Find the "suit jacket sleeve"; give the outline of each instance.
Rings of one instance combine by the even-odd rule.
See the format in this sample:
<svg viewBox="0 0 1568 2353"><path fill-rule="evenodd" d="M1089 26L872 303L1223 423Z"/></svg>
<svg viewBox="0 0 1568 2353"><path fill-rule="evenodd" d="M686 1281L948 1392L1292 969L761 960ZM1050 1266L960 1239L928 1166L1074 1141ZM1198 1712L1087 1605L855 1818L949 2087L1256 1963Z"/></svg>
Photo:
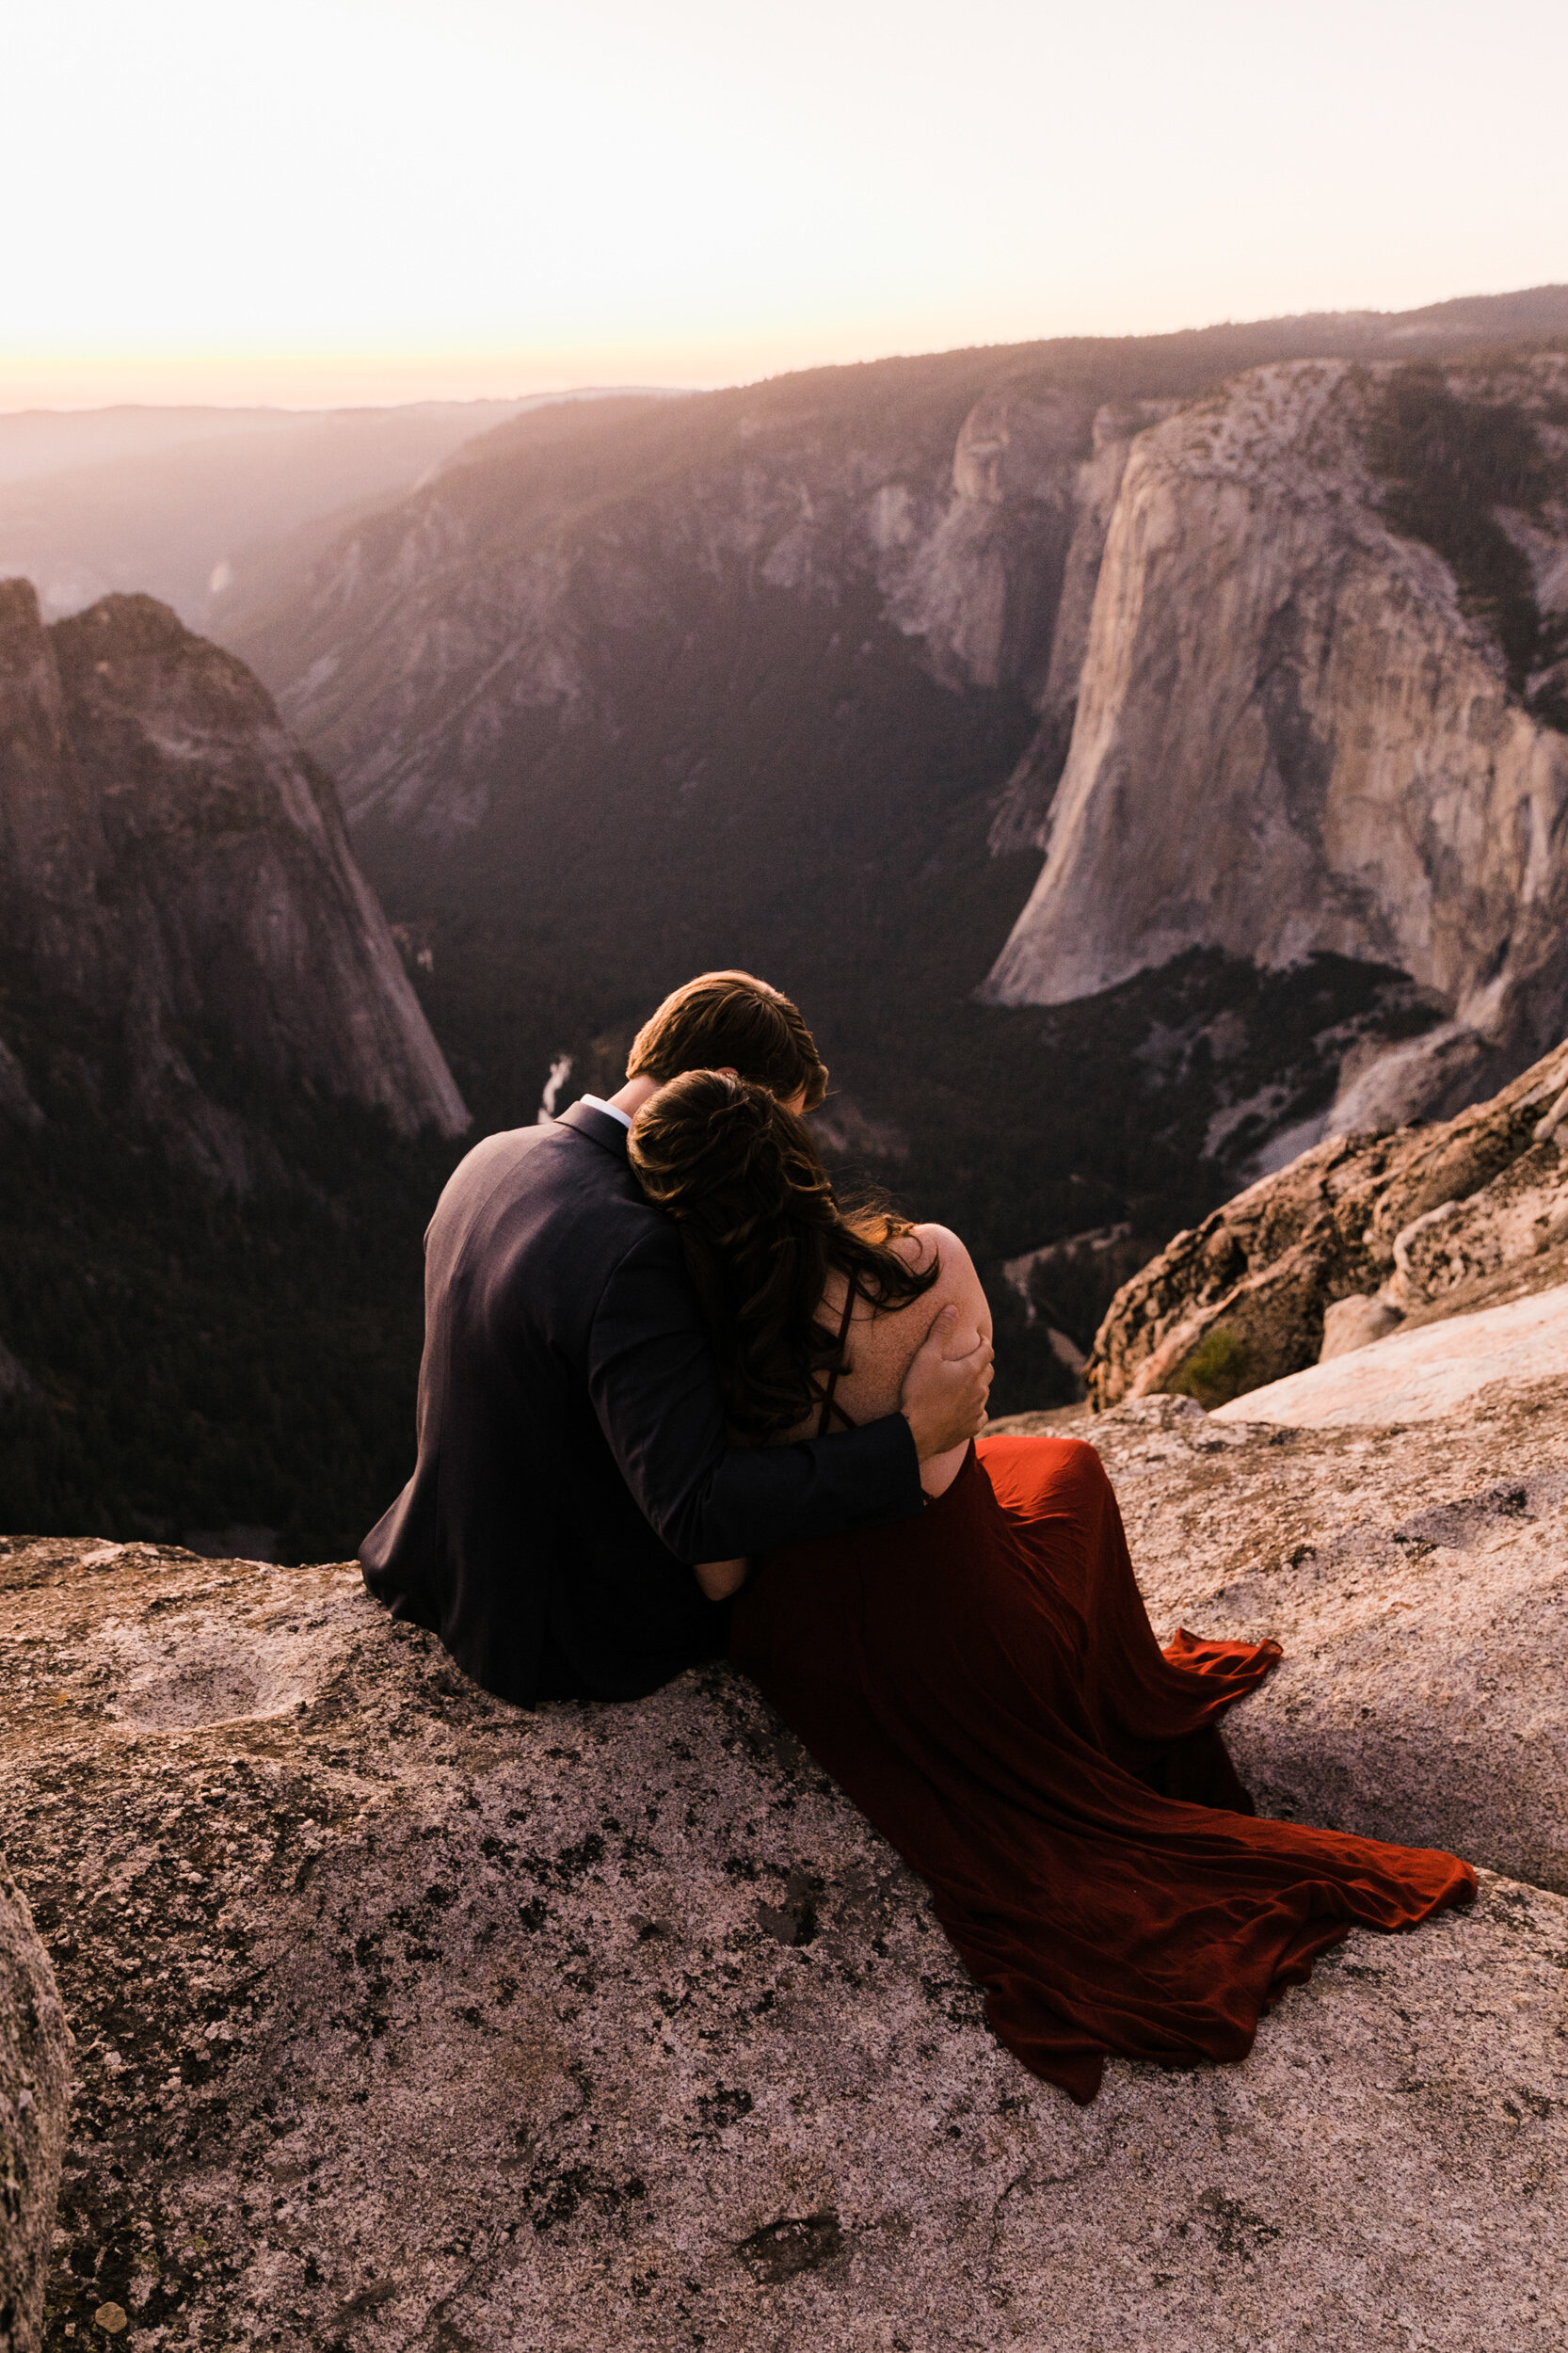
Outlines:
<svg viewBox="0 0 1568 2353"><path fill-rule="evenodd" d="M854 1432L788 1446L741 1448L728 1442L710 1338L675 1245L660 1235L638 1241L618 1263L601 1296L590 1334L588 1376L595 1411L622 1474L646 1517L675 1556L690 1563L747 1554L774 1545L872 1526L919 1513L923 1502L914 1437L903 1414L894 1414Z"/></svg>

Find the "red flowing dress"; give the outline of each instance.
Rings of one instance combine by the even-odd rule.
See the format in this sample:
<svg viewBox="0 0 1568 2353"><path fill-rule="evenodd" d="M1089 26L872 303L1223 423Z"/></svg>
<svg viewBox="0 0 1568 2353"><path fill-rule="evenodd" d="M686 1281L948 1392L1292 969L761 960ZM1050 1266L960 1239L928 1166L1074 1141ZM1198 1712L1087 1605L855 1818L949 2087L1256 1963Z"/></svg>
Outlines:
<svg viewBox="0 0 1568 2353"><path fill-rule="evenodd" d="M1259 1685L1280 1656L1278 1644L1200 1641L1184 1630L1161 1652L1142 1604L1111 1482L1091 1446L1047 1436L997 1436L973 1444L954 1482L916 1519L761 1555L735 1605L731 1655L828 1773L930 1887L937 1918L984 1994L990 2025L1028 2069L1088 2104L1111 2053L1173 2063L1242 2058L1264 2011L1352 1927L1401 1929L1475 1894L1474 1871L1454 1856L1256 1817L1217 1729L1223 1711Z"/></svg>

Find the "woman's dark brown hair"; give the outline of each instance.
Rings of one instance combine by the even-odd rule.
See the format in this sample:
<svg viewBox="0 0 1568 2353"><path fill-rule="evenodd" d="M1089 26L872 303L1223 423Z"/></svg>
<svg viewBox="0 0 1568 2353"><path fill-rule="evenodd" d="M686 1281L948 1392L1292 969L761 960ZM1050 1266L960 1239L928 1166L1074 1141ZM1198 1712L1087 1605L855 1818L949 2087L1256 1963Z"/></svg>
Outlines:
<svg viewBox="0 0 1568 2353"><path fill-rule="evenodd" d="M792 1001L770 984L742 970L728 969L700 974L667 997L634 1038L627 1066L628 1079L645 1075L665 1082L687 1071L728 1067L771 1091L781 1102L800 1095L808 1112L823 1101L828 1076L805 1021Z"/></svg>
<svg viewBox="0 0 1568 2353"><path fill-rule="evenodd" d="M891 1244L912 1228L884 1209L846 1212L839 1204L808 1127L763 1088L719 1071L698 1070L675 1078L643 1106L632 1127L629 1154L644 1193L678 1223L687 1263L713 1337L729 1424L741 1439L762 1444L806 1420L820 1400L819 1376L846 1367L837 1332L818 1318L830 1270L849 1275L862 1294L884 1307L903 1306L930 1289L940 1272L936 1264L919 1273Z"/></svg>

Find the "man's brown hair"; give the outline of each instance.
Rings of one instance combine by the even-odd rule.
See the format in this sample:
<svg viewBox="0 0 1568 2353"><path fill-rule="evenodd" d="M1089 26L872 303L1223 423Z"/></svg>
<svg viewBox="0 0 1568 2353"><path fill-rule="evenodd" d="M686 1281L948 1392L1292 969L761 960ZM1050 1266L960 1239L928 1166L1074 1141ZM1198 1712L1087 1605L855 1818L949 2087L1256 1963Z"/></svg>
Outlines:
<svg viewBox="0 0 1568 2353"><path fill-rule="evenodd" d="M664 1083L689 1071L731 1068L744 1080L765 1088L781 1103L804 1093L806 1110L812 1110L824 1100L828 1075L803 1018L792 1002L769 984L742 970L723 970L702 974L669 995L637 1034L627 1064L627 1077L649 1076Z"/></svg>

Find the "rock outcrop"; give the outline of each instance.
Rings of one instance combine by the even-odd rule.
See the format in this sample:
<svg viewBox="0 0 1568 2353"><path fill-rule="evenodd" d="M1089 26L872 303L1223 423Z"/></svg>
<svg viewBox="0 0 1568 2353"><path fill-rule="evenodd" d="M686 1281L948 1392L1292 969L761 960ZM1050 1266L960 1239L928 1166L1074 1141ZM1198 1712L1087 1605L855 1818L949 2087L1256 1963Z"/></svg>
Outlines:
<svg viewBox="0 0 1568 2353"><path fill-rule="evenodd" d="M28 1906L14 1884L0 1868L0 2353L35 2353L53 2243L56 2193L66 2133L71 2084L71 2041L52 1968L34 1929Z"/></svg>
<svg viewBox="0 0 1568 2353"><path fill-rule="evenodd" d="M995 1002L1054 1003L1088 997L1199 946L1275 967L1324 951L1397 968L1432 992L1452 1021L1399 1071L1406 1109L1454 1109L1560 1034L1568 1010L1568 870L1560 846L1568 807L1568 360L1549 358L1420 372L1325 361L1258 370L1138 436L1124 472L1098 579L1067 764L1048 816L1047 863L986 986ZM1367 1120L1366 1074L1357 1112L1329 1117L1333 1129Z"/></svg>
<svg viewBox="0 0 1568 2353"><path fill-rule="evenodd" d="M1102 1407L1128 1397L1179 1391L1213 1407L1400 1327L1505 1301L1568 1280L1568 1046L1560 1046L1494 1097L1442 1124L1327 1140L1225 1203L1196 1228L1182 1233L1118 1291L1096 1337L1085 1376L1091 1398Z"/></svg>
<svg viewBox="0 0 1568 2353"><path fill-rule="evenodd" d="M120 1068L88 1070L85 1083L121 1092L123 1105L225 1183L245 1184L258 1147L233 1100L249 1081L286 1095L330 1096L380 1111L404 1134L428 1125L456 1135L468 1116L405 973L382 912L352 856L331 784L296 751L260 684L232 655L188 633L168 609L144 597L114 597L46 630L27 583L0 584L0 879L7 904L8 979L40 993L50 1008L45 1051L64 1047L72 1023L111 1043ZM0 1067L0 1112L37 1125L25 1065L8 1049Z"/></svg>
<svg viewBox="0 0 1568 2353"><path fill-rule="evenodd" d="M1558 1384L1492 1396L1481 1413L1397 1435L1218 1425L1187 1400L1135 1401L1091 1425L1116 1482L1155 1623L1280 1638L1286 1663L1232 1719L1232 1746L1267 1811L1460 1848L1484 1866L1480 1903L1404 1939L1356 1934L1268 2019L1243 2066L1174 2073L1115 2062L1088 2111L1027 2077L996 2043L920 1889L742 1682L713 1669L632 1706L512 1710L466 1686L426 1635L387 1623L348 1568L271 1569L140 1545L16 1541L0 1562L10 1628L0 1804L79 2036L81 2093L62 2195L50 2344L126 2322L125 2343L471 2346L478 2353L690 2345L1050 2345L1054 2351L1307 2341L1448 2353L1554 2341L1568 2329L1567 1862L1558 1801L1568 1721L1552 1631L1561 1624L1568 1414Z"/></svg>
<svg viewBox="0 0 1568 2353"><path fill-rule="evenodd" d="M1568 1282L1487 1308L1478 1308L1372 1337L1216 1409L1215 1420L1248 1419L1294 1426L1400 1425L1449 1417L1476 1394L1501 1382L1513 1384L1568 1377Z"/></svg>

